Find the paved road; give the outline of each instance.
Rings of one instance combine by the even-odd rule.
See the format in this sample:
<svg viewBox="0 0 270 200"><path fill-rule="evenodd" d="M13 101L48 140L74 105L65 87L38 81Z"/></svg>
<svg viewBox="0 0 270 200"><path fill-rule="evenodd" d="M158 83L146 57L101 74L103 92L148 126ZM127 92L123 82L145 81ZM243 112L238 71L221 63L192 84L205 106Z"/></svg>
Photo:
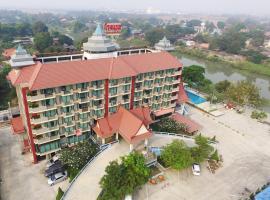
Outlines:
<svg viewBox="0 0 270 200"><path fill-rule="evenodd" d="M216 136L219 142L218 148L224 159L223 167L218 170L215 174L211 174L204 165L201 176L197 177L193 177L190 168L180 173L180 180L177 172L173 171L166 172L167 182L153 186L147 184L136 195L135 200L161 200L165 199L176 200L238 200L249 193L244 190L256 191L256 189L270 180L270 126L259 123L249 117L250 113L241 116L233 111L226 111L225 115L220 117L215 118L202 113L193 109L191 118L204 125L202 133L211 137Z"/></svg>
<svg viewBox="0 0 270 200"><path fill-rule="evenodd" d="M20 146L16 136L12 135L9 127L0 129L0 172L2 180L1 189L2 200L25 200L23 199L32 200L53 200L55 199L57 188L61 185L56 185L53 187L49 187L47 184L47 180L42 173L45 162L41 163L35 165L31 163L31 154L21 155L20 150Z"/></svg>

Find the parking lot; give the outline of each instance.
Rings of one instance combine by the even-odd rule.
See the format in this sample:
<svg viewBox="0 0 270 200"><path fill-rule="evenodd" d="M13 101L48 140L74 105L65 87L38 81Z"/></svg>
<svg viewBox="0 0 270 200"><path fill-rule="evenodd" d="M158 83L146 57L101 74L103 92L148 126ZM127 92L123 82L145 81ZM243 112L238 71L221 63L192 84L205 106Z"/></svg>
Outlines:
<svg viewBox="0 0 270 200"><path fill-rule="evenodd" d="M201 176L193 176L190 168L181 172L179 176L177 171L169 170L165 173L166 181L154 186L148 184L141 189L135 196L135 200L163 200L163 199L178 200L239 200L249 195L249 191L255 192L257 188L270 181L270 126L268 125L259 123L248 116L251 114L240 115L232 111L226 111L225 115L217 118L212 117L197 110L193 110L190 117L204 126L202 133L211 137L216 136L219 142L218 149L222 155L224 160L223 167L217 170L215 174L211 174L206 168L206 165L201 166Z"/></svg>
<svg viewBox="0 0 270 200"><path fill-rule="evenodd" d="M46 163L43 161L40 163L35 165L31 163L31 154L21 155L20 146L16 136L12 135L9 127L7 128L0 128L0 175L2 182L0 186L1 192L1 200L20 200L24 199L33 200L54 200L56 196L57 192L59 186L64 189L68 186L68 181L57 184L52 187L48 186L47 179L43 174Z"/></svg>

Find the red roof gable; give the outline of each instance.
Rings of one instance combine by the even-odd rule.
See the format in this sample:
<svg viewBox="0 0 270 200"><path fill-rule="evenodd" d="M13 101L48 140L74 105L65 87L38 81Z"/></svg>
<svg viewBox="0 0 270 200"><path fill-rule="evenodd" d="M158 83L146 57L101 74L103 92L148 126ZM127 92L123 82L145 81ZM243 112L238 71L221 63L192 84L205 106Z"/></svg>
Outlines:
<svg viewBox="0 0 270 200"><path fill-rule="evenodd" d="M182 67L182 64L178 60L170 54L166 52L160 52L156 53L139 54L135 55L121 56L114 58L106 58L86 60L42 64L36 65L33 70L33 66L25 67L20 70L23 76L23 80L27 79L29 86L30 90L42 89L55 87L98 80L111 79L116 79L126 77L134 76L141 73ZM13 76L17 77L12 79L16 79L18 77L15 76L13 71L11 71L9 77ZM12 81L16 84L19 84L20 82Z"/></svg>
<svg viewBox="0 0 270 200"><path fill-rule="evenodd" d="M178 102L181 103L185 103L189 101L189 99L184 88L183 84L180 84L179 87Z"/></svg>
<svg viewBox="0 0 270 200"><path fill-rule="evenodd" d="M15 117L17 118L13 118L11 119L11 123L12 129L14 134L20 134L25 132L24 126L22 120L22 118L20 117Z"/></svg>
<svg viewBox="0 0 270 200"><path fill-rule="evenodd" d="M189 133L193 133L201 129L202 128L201 125L200 125L194 121L184 116L179 114L180 113L176 113L172 115L171 118L179 122L180 123L185 124L187 126L187 130Z"/></svg>
<svg viewBox="0 0 270 200"><path fill-rule="evenodd" d="M117 132L128 142L131 143L139 141L146 138L150 137L152 134L149 130L146 129L145 125L141 119L131 112L127 110L120 106L117 112L107 117L98 120L97 123L93 129L101 138L105 138L110 137ZM136 135L143 125L144 129L145 127L145 132L139 135ZM146 114L150 116L150 113Z"/></svg>

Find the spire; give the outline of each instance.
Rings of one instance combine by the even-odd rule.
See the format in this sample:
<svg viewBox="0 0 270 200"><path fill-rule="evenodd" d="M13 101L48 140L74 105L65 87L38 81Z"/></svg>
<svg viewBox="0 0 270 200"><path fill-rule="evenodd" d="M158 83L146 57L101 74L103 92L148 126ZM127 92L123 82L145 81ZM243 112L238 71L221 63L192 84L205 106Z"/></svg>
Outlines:
<svg viewBox="0 0 270 200"><path fill-rule="evenodd" d="M22 44L19 44L16 50L16 54L18 55L22 55L27 54L26 50L20 45Z"/></svg>
<svg viewBox="0 0 270 200"><path fill-rule="evenodd" d="M95 31L93 35L98 36L103 36L104 34L103 30L100 24L101 23L98 23Z"/></svg>

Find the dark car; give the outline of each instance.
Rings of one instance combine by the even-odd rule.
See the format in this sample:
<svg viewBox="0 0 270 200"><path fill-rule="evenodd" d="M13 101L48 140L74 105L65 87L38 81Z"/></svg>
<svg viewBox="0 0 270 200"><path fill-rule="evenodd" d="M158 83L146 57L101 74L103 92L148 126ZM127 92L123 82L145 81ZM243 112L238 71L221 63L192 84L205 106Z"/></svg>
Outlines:
<svg viewBox="0 0 270 200"><path fill-rule="evenodd" d="M47 169L45 171L45 176L48 177L52 176L52 175L60 172L64 172L65 170L65 166L59 161L57 162L56 162Z"/></svg>

